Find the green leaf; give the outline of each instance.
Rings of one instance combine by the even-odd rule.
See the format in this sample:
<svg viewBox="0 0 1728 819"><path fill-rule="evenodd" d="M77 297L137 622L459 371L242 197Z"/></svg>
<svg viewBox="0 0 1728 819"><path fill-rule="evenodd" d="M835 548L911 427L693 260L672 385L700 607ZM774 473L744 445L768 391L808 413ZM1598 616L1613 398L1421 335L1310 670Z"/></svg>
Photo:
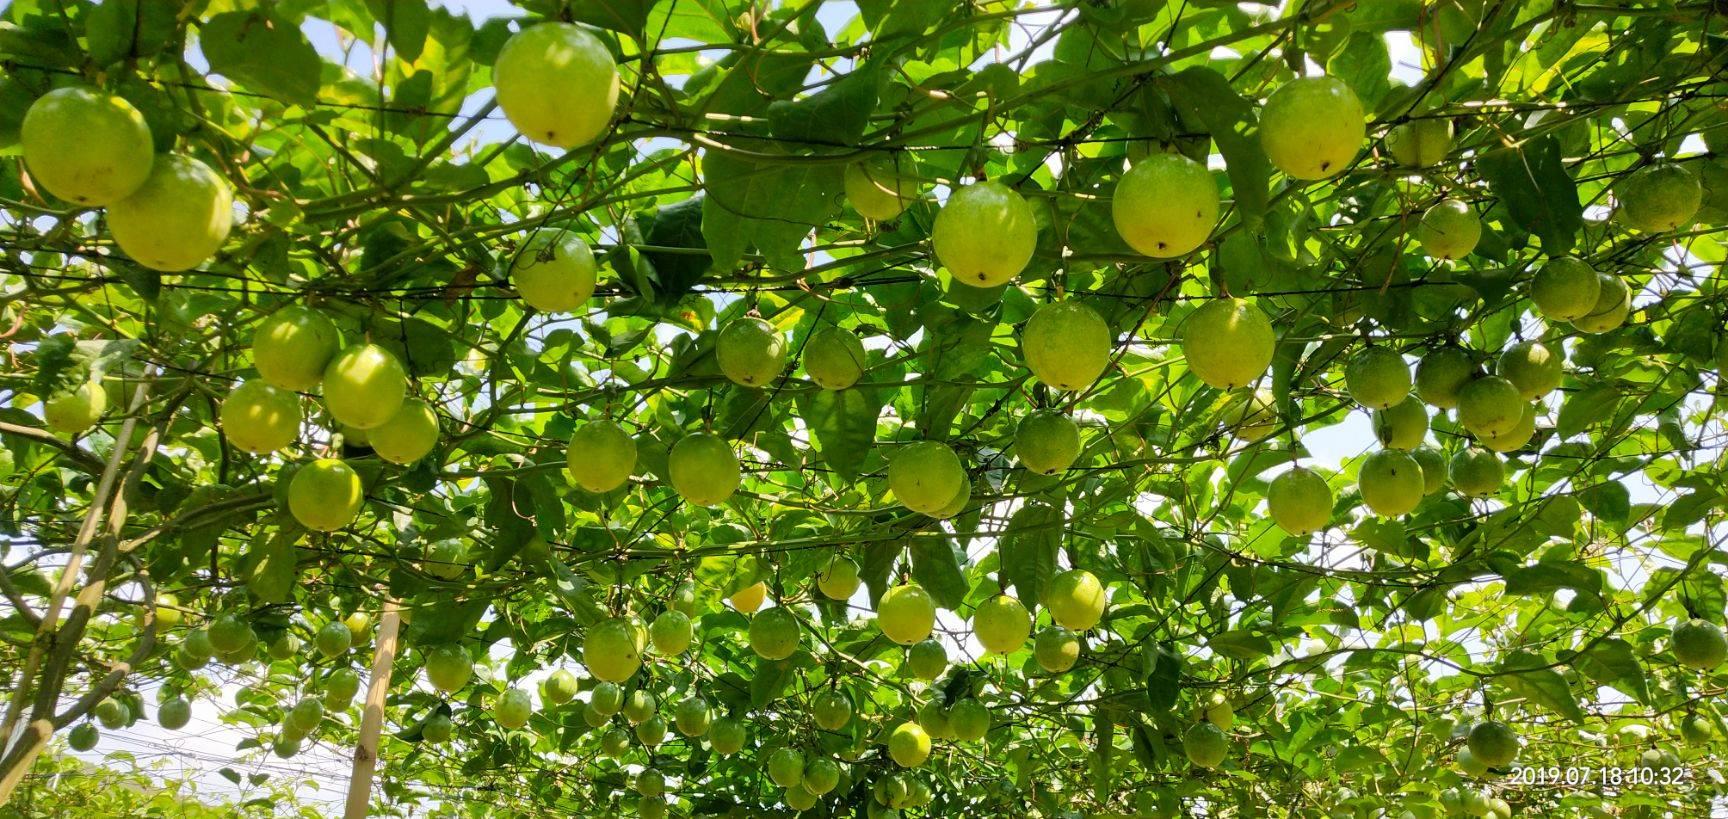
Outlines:
<svg viewBox="0 0 1728 819"><path fill-rule="evenodd" d="M757 161L711 149L703 157L703 176L707 193L702 209L702 233L716 269L726 272L734 268L750 248L758 250L777 271L798 272L806 266L801 246L811 231L839 210L842 166L796 161L783 146L751 142L750 150L775 157L774 161Z"/></svg>
<svg viewBox="0 0 1728 819"><path fill-rule="evenodd" d="M1433 619L1445 609L1449 588L1445 586L1437 586L1422 590L1408 597L1404 604L1404 610L1414 621L1421 622Z"/></svg>
<svg viewBox="0 0 1728 819"><path fill-rule="evenodd" d="M912 35L926 30L954 11L938 3L928 3L904 0L860 0L857 4L867 26L880 40L895 35Z"/></svg>
<svg viewBox="0 0 1728 819"><path fill-rule="evenodd" d="M408 644L429 648L435 645L454 642L472 632L492 601L483 598L469 601L453 601L449 604L429 607L417 613L412 622L408 626Z"/></svg>
<svg viewBox="0 0 1728 819"><path fill-rule="evenodd" d="M72 390L89 380L88 364L77 360L75 356L76 344L73 338L67 335L51 335L41 340L36 349L36 369L31 390L44 399Z"/></svg>
<svg viewBox="0 0 1728 819"><path fill-rule="evenodd" d="M1055 572L1064 519L1060 510L1044 502L1032 502L1022 507L1012 516L1002 537L999 558L1002 576L1013 586L1020 601L1031 610L1041 602Z"/></svg>
<svg viewBox="0 0 1728 819"><path fill-rule="evenodd" d="M1208 638L1207 646L1214 651L1225 656L1241 660L1252 660L1271 655L1275 649L1274 644L1267 637L1244 630L1230 630Z"/></svg>
<svg viewBox="0 0 1728 819"><path fill-rule="evenodd" d="M1196 65L1162 79L1171 99L1185 120L1211 135L1225 161L1236 207L1243 213L1246 223L1256 227L1268 211L1271 166L1255 136L1256 121L1253 104L1234 90L1226 78L1214 69Z"/></svg>
<svg viewBox="0 0 1728 819"><path fill-rule="evenodd" d="M1478 168L1517 224L1540 238L1545 252L1555 255L1565 253L1573 247L1583 222L1576 184L1563 166L1561 146L1551 134L1516 146L1488 152L1478 162Z"/></svg>
<svg viewBox="0 0 1728 819"><path fill-rule="evenodd" d="M1606 638L1597 642L1587 650L1572 656L1569 663L1598 684L1612 686L1636 698L1641 702L1650 702L1650 693L1644 671L1631 644L1619 638Z"/></svg>
<svg viewBox="0 0 1728 819"><path fill-rule="evenodd" d="M962 567L962 556L947 539L920 538L912 541L909 545L912 578L933 597L939 606L951 610L959 609L969 590Z"/></svg>
<svg viewBox="0 0 1728 819"><path fill-rule="evenodd" d="M788 683L794 675L793 660L768 661L759 659L750 684L750 700L753 707L761 708L780 697L784 692Z"/></svg>
<svg viewBox="0 0 1728 819"><path fill-rule="evenodd" d="M580 2L569 4L568 9L573 19L602 28L627 34L639 41L643 40L644 30L651 10L658 0L584 0Z"/></svg>
<svg viewBox="0 0 1728 819"><path fill-rule="evenodd" d="M874 446L878 421L883 407L882 394L879 390L865 387L855 387L844 390L828 390L799 392L796 401L797 407L815 442L817 450L826 465L848 481L855 479Z"/></svg>
<svg viewBox="0 0 1728 819"><path fill-rule="evenodd" d="M129 57L148 58L157 55L173 36L182 0L107 0L90 10L85 26L89 55L99 65L107 65Z"/></svg>
<svg viewBox="0 0 1728 819"><path fill-rule="evenodd" d="M389 44L403 60L410 62L418 60L423 50L431 25L431 13L426 0L367 0L367 5L377 22L385 28Z"/></svg>
<svg viewBox="0 0 1728 819"><path fill-rule="evenodd" d="M1631 508L1629 491L1623 482L1613 480L1596 484L1585 489L1578 493L1578 498L1585 508L1602 520L1625 527L1628 523Z"/></svg>
<svg viewBox="0 0 1728 819"><path fill-rule="evenodd" d="M1553 669L1542 667L1549 665L1541 656L1526 651L1516 651L1500 664L1493 681L1532 704L1540 706L1576 722L1583 722L1584 715L1572 691L1561 674Z"/></svg>
<svg viewBox="0 0 1728 819"><path fill-rule="evenodd" d="M290 601L298 579L296 544L302 532L299 527L285 524L270 537L257 541L242 561L242 572L248 591L261 602L267 604L285 603Z"/></svg>
<svg viewBox="0 0 1728 819"><path fill-rule="evenodd" d="M323 62L305 35L291 23L261 10L220 13L203 23L199 31L200 48L212 71L230 78L249 90L261 93L287 103L306 106L315 105L320 87Z"/></svg>
<svg viewBox="0 0 1728 819"><path fill-rule="evenodd" d="M870 68L861 68L845 75L820 92L796 101L775 101L768 110L771 133L779 140L805 143L816 146L852 146L862 137L876 108L882 76Z"/></svg>
<svg viewBox="0 0 1728 819"><path fill-rule="evenodd" d="M1643 600L1647 605L1661 597L1674 600L1689 614L1720 624L1722 620L1724 610L1728 605L1728 594L1725 590L1720 576L1709 572L1691 571L1683 574L1678 569L1664 566L1653 571L1644 589Z"/></svg>
<svg viewBox="0 0 1728 819"><path fill-rule="evenodd" d="M1392 30L1413 31L1418 29L1422 22L1424 13L1423 0L1377 0L1367 3L1353 3L1341 10L1338 15L1341 21L1358 31L1368 31L1383 32Z"/></svg>
<svg viewBox="0 0 1728 819"><path fill-rule="evenodd" d="M1604 581L1601 571L1579 562L1541 562L1529 566L1521 567L1505 575L1507 594L1536 596L1549 595L1562 588L1572 589L1582 594L1599 595Z"/></svg>
<svg viewBox="0 0 1728 819"><path fill-rule="evenodd" d="M1559 412L1556 424L1556 433L1562 438L1568 438L1581 432L1608 418L1620 402L1622 395L1620 387L1614 383L1598 383L1575 392L1567 396Z"/></svg>
<svg viewBox="0 0 1728 819"><path fill-rule="evenodd" d="M665 305L676 304L697 285L714 265L714 259L708 252L703 230L705 196L697 195L648 213L638 214L633 225L626 223L625 234L627 243L612 254L612 263L621 275L620 283L645 300Z"/></svg>
<svg viewBox="0 0 1728 819"><path fill-rule="evenodd" d="M1409 549L1410 541L1403 523L1397 519L1375 518L1367 518L1351 530L1351 537L1366 546L1388 554L1405 554Z"/></svg>
<svg viewBox="0 0 1728 819"><path fill-rule="evenodd" d="M1327 63L1328 73L1345 81L1362 101L1366 110L1370 112L1376 111L1390 89L1391 62L1385 39L1381 34L1357 30L1346 40L1344 46Z"/></svg>
<svg viewBox="0 0 1728 819"><path fill-rule="evenodd" d="M1684 494L1663 509L1662 516L1662 529L1682 530L1702 520L1710 510L1721 504L1724 496L1714 488L1702 487L1696 491Z"/></svg>
<svg viewBox="0 0 1728 819"><path fill-rule="evenodd" d="M1091 759L1091 776L1094 798L1100 804L1106 803L1115 791L1116 771L1112 763L1114 750L1115 724L1106 719L1100 719L1095 733L1094 750Z"/></svg>
<svg viewBox="0 0 1728 819"><path fill-rule="evenodd" d="M387 319L377 322L371 327L370 337L373 342L391 351L405 366L413 377L429 377L448 374L460 360L454 339L448 331L420 318L409 317L401 320Z"/></svg>
<svg viewBox="0 0 1728 819"><path fill-rule="evenodd" d="M1183 665L1182 655L1168 646L1161 645L1153 649L1148 649L1147 656L1151 666L1147 676L1146 684L1148 701L1156 709L1167 711L1175 707L1180 694Z"/></svg>
<svg viewBox="0 0 1728 819"><path fill-rule="evenodd" d="M37 368L32 385L36 394L45 398L70 390L92 379L99 379L111 372L118 373L142 345L138 339L108 340L74 340L70 335L53 335L42 339L37 348L36 362Z"/></svg>
<svg viewBox="0 0 1728 819"><path fill-rule="evenodd" d="M902 546L898 541L874 541L866 545L860 560L860 578L866 585L871 605L875 606L888 587L888 583L894 563L902 554Z"/></svg>

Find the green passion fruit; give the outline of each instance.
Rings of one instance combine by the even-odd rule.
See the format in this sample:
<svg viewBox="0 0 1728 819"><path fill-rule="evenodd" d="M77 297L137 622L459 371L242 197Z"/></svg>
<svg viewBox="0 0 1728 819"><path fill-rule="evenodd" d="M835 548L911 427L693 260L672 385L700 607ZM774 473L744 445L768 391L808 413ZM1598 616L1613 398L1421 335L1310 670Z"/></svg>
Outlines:
<svg viewBox="0 0 1728 819"><path fill-rule="evenodd" d="M292 305L274 312L259 324L252 337L252 352L255 366L264 382L285 390L304 392L316 388L321 382L326 369L341 347L341 335L335 323L322 312L302 305Z"/></svg>
<svg viewBox="0 0 1728 819"><path fill-rule="evenodd" d="M984 181L958 188L951 194L933 224L931 235L935 256L955 279L973 287L993 287L1010 281L1022 271L1030 261L1037 242L1037 229L1032 208L1020 194L998 182Z"/></svg>
<svg viewBox="0 0 1728 819"><path fill-rule="evenodd" d="M842 390L850 388L862 378L867 365L867 356L864 346L856 334L843 328L830 326L818 330L809 336L802 352L802 364L809 378L824 390Z"/></svg>
<svg viewBox="0 0 1728 819"><path fill-rule="evenodd" d="M1127 244L1141 254L1156 258L1171 258L1189 254L1206 241L1218 220L1220 200L1217 184L1205 166L1178 154L1162 153L1150 156L1136 163L1118 182L1112 198L1112 216L1117 231Z"/></svg>
<svg viewBox="0 0 1728 819"><path fill-rule="evenodd" d="M143 114L126 99L79 85L55 89L34 100L24 115L19 134L24 162L34 180L53 195L86 206L108 206L135 193L149 178L155 157L152 136Z"/></svg>
<svg viewBox="0 0 1728 819"><path fill-rule="evenodd" d="M688 502L701 506L714 506L724 502L733 495L741 482L742 470L732 447L723 439L710 433L696 433L682 439L672 447L668 457L669 481L676 492Z"/></svg>
<svg viewBox="0 0 1728 819"><path fill-rule="evenodd" d="M602 39L582 27L571 23L551 22L532 25L509 38L499 51L491 71L498 104L511 124L532 141L567 149L587 144L599 137L610 122L619 94L619 79L615 61Z"/></svg>
<svg viewBox="0 0 1728 819"><path fill-rule="evenodd" d="M638 451L634 438L618 424L609 420L595 420L582 425L572 433L567 449L566 466L568 472L577 485L588 492L599 493L609 492L626 484L635 469Z"/></svg>
<svg viewBox="0 0 1728 819"><path fill-rule="evenodd" d="M1380 450L1371 454L1363 463L1358 474L1361 499L1376 515L1387 517L1401 516L1414 510L1424 495L1424 477L1420 466L1409 453L1397 450Z"/></svg>
<svg viewBox="0 0 1728 819"><path fill-rule="evenodd" d="M1110 360L1111 334L1104 320L1091 308L1074 300L1045 304L1026 322L1021 339L1021 352L1028 367L1040 382L1054 389L1066 391L1080 390L1092 384L1104 371Z"/></svg>
<svg viewBox="0 0 1728 819"><path fill-rule="evenodd" d="M356 429L370 431L387 423L401 408L407 397L408 372L394 354L379 345L369 343L350 346L338 353L327 366L322 379L325 407L338 422Z"/></svg>
<svg viewBox="0 0 1728 819"><path fill-rule="evenodd" d="M1206 384L1221 389L1232 389L1250 384L1263 376L1271 363L1276 339L1271 323L1260 309L1248 301L1232 298L1222 298L1209 301L1191 314L1182 326L1181 348L1190 370Z"/></svg>
<svg viewBox="0 0 1728 819"><path fill-rule="evenodd" d="M1267 499L1269 513L1274 523L1291 535L1307 535L1325 528L1331 519L1333 500L1332 493L1325 479L1313 470L1297 466L1275 477L1268 488Z"/></svg>
<svg viewBox="0 0 1728 819"><path fill-rule="evenodd" d="M913 511L934 516L945 510L968 483L966 472L957 454L947 445L933 441L919 441L900 447L890 459L887 474L889 488L901 503Z"/></svg>
<svg viewBox="0 0 1728 819"><path fill-rule="evenodd" d="M729 322L719 332L716 347L716 353L720 368L727 378L742 386L759 387L771 383L784 369L789 351L786 337L764 319L746 316Z"/></svg>
<svg viewBox="0 0 1728 819"><path fill-rule="evenodd" d="M918 197L919 181L911 162L899 154L888 156L875 156L863 161L848 165L843 175L843 187L847 200L860 215L873 220L889 220L898 216Z"/></svg>
<svg viewBox="0 0 1728 819"><path fill-rule="evenodd" d="M576 310L592 296L597 282L598 265L589 247L577 234L562 230L542 230L533 234L512 256L509 266L511 282L524 302L538 311L552 313L566 313Z"/></svg>
<svg viewBox="0 0 1728 819"><path fill-rule="evenodd" d="M1054 475L1068 470L1081 454L1082 446L1078 425L1068 416L1052 410L1039 410L1028 415L1018 423L1014 443L1014 450L1022 465L1032 472L1045 475Z"/></svg>
<svg viewBox="0 0 1728 819"><path fill-rule="evenodd" d="M430 453L439 440L440 426L436 415L429 403L416 399L406 399L399 410L381 426L367 432L369 444L379 457L392 463L405 465L414 463Z"/></svg>
<svg viewBox="0 0 1728 819"><path fill-rule="evenodd" d="M364 489L358 474L342 460L325 458L317 460L296 470L290 483L288 496L290 511L298 522L309 530L325 532L334 531L347 525L355 519L364 501Z"/></svg>
<svg viewBox="0 0 1728 819"><path fill-rule="evenodd" d="M125 198L108 206L108 227L118 247L139 264L161 272L179 272L197 267L214 255L228 237L233 223L233 196L226 181L198 159L175 155L157 156L143 185Z"/></svg>
<svg viewBox="0 0 1728 819"><path fill-rule="evenodd" d="M1361 149L1366 136L1364 111L1358 96L1341 80L1332 76L1299 78L1284 84L1269 96L1260 112L1259 129L1261 146L1274 166L1291 177L1300 180L1317 180L1332 177L1347 168Z"/></svg>

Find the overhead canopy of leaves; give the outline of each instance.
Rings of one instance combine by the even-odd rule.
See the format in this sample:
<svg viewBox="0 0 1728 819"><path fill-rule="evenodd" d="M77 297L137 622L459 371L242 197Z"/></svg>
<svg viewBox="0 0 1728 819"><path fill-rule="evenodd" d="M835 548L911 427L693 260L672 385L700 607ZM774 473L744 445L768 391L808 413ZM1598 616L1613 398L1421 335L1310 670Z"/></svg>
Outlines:
<svg viewBox="0 0 1728 819"><path fill-rule="evenodd" d="M1728 217L1728 15L1713 0L1312 0L1279 4L1114 0L1031 3L919 0L520 0L482 16L425 0L14 0L0 18L0 328L9 347L0 420L0 655L9 714L43 716L64 736L103 700L125 703L141 736L165 699L186 696L243 739L233 753L269 772L289 710L350 670L368 679L385 609L403 610L372 804L390 815L638 815L643 770L664 774L674 815L791 816L786 791L762 774L786 746L842 767L810 816L880 816L875 794L916 781L931 797L905 816L1326 815L1441 815L1461 791L1504 800L1523 815L1708 815L1722 779L1724 670L1680 665L1669 636L1682 620L1725 621L1724 226ZM1380 442L1344 381L1345 364L1370 343L1417 359L1458 344L1482 374L1519 340L1538 340L1567 359L1560 387L1535 402L1536 433L1502 457L1506 480L1485 499L1441 489L1402 516L1378 517L1363 502L1357 475ZM199 158L233 188L238 221L215 255L185 273L147 270L118 247L106 212L53 197L19 156L24 113L49 90L74 84L118 94L144 114L157 151ZM262 456L237 448L218 411L235 384L258 378L250 342L265 316L306 305L399 358L442 430L433 452L409 466L385 462L310 390L294 443ZM492 65L511 35L542 20L584 25L618 61L621 102L598 141L566 151L524 139L493 102ZM647 658L625 689L652 692L664 719L693 697L746 726L746 748L728 757L699 735L602 751L623 716L589 722L584 636L608 616L656 617L684 599L695 614L688 653ZM1111 193L1132 162L1166 151L1208 166L1223 198L1218 222L1201 248L1171 260L1136 255L1115 229ZM1351 166L1321 182L1289 178L1262 149L1261 108L1272 91L1317 67L1348 85L1364 105L1367 137ZM1039 237L1032 260L1006 288L956 284L931 248L935 218L955 188L987 178L1029 201ZM980 602L1008 593L1046 629L1057 575L1075 567L1097 575L1110 601L1071 671L1046 673L1030 648L986 657L969 621ZM1209 388L1185 363L1181 326L1198 306L1225 295L1251 299L1278 334L1257 439L1241 423L1252 391ZM1089 388L1058 393L1028 375L1020 328L1044 303L1084 303L1110 325L1109 366ZM1519 766L1685 770L1683 783L1638 789L1473 776L1453 764L1471 725L1502 720L1523 737ZM510 262L539 229L573 231L602 264L595 296L570 314L537 312L518 297ZM1627 321L1601 334L1543 319L1530 300L1534 273L1565 253L1619 278L1633 293ZM966 467L971 498L945 521L908 511L887 488L889 458L920 439L947 443ZM333 533L306 532L285 503L293 471L318 458L344 458L366 486L359 518ZM884 590L909 581L930 592L950 666L924 681L873 619ZM671 446L702 430L724 436L742 461L741 490L712 508L686 502L671 488ZM1621 216L1627 175L1671 162L1701 181L1701 208L1668 232L1634 231ZM889 758L886 736L933 700L940 710L975 698L995 717L985 740L937 739L929 762L908 772ZM632 480L610 493L585 492L566 473L572 431L601 418L619 422L638 446ZM767 385L732 384L717 359L717 328L758 315L787 340L788 365ZM1292 538L1268 517L1268 485L1294 464L1320 473L1336 500L1327 528ZM1043 408L1076 420L1084 448L1073 468L1045 477L1020 466L1018 423ZM895 219L864 219L846 196L847 167L868 159L907 169L919 193ZM800 620L799 650L772 662L751 651L748 616L726 600L757 583ZM868 354L857 386L823 391L801 367L806 342L828 326L857 334ZM1461 260L1430 259L1416 236L1424 212L1451 197L1480 217L1481 242ZM110 394L103 421L77 436L48 429L42 405L94 379ZM1456 136L1435 166L1400 167L1387 146L1393 128L1438 120ZM226 615L251 626L258 648L188 668L185 645ZM359 700L333 705L307 740L348 756L360 733ZM1478 442L1452 412L1432 408L1423 445L1447 460ZM1190 764L1183 738L1202 720L1227 730L1227 760L1214 770ZM453 646L478 669L454 694L426 684L427 657ZM827 600L816 578L841 556L857 562L861 585L850 601ZM527 726L507 731L490 709L510 686L537 690ZM817 728L811 705L824 691L845 694L855 714L839 731ZM582 678L576 702L553 705L536 688L556 668ZM358 612L352 647L320 652L315 635ZM1683 742L1686 719L1711 727L1714 739Z"/></svg>

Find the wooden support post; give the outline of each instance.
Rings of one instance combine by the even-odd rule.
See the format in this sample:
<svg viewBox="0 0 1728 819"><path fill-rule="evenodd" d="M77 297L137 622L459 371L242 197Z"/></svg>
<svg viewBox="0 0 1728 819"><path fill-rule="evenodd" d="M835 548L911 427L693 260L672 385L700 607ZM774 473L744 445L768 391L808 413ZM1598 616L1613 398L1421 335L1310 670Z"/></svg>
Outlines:
<svg viewBox="0 0 1728 819"><path fill-rule="evenodd" d="M122 480L119 470L147 401L155 370L150 367L134 394L66 563L38 623L35 636L11 692L11 699L0 722L0 806L6 805L57 728L53 716L69 666L85 626L103 597L118 547L119 536L127 516L128 493L135 491L138 480L154 453L161 427L151 429ZM84 564L106 514L107 525L95 570L83 592L75 597L76 606L67 623L61 624L60 615L84 571ZM116 677L106 690L111 693L120 681Z"/></svg>
<svg viewBox="0 0 1728 819"><path fill-rule="evenodd" d="M345 819L362 819L368 814L370 793L378 755L378 748L384 717L386 696L390 687L399 629L399 605L394 599L386 598L383 610L374 661L363 710L358 742L354 752L351 778L344 815Z"/></svg>

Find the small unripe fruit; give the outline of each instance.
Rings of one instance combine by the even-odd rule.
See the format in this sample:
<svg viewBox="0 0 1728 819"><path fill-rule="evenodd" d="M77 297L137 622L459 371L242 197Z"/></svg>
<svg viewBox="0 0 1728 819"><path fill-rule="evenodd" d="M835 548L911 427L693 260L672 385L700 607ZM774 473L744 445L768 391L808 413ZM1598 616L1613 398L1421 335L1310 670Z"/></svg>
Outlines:
<svg viewBox="0 0 1728 819"><path fill-rule="evenodd" d="M319 386L329 362L337 355L341 345L341 335L336 325L320 311L300 305L293 305L278 310L260 323L253 335L252 344L253 362L264 382L282 389L303 392Z"/></svg>
<svg viewBox="0 0 1728 819"><path fill-rule="evenodd" d="M923 640L931 634L935 620L935 605L933 600L922 587L912 584L905 584L888 589L878 601L877 617L879 626L890 639L902 645L910 645Z"/></svg>
<svg viewBox="0 0 1728 819"><path fill-rule="evenodd" d="M638 454L636 442L620 425L608 420L598 420L584 424L573 432L568 445L566 461L567 470L578 486L589 492L602 493L611 491L625 485L635 470Z"/></svg>
<svg viewBox="0 0 1728 819"><path fill-rule="evenodd" d="M932 441L920 441L903 446L891 457L887 473L888 486L897 499L910 510L934 516L944 510L967 485L967 474L958 457L951 448L944 444Z"/></svg>
<svg viewBox="0 0 1728 819"><path fill-rule="evenodd" d="M668 457L669 482L677 493L690 503L700 506L714 506L724 502L734 494L741 481L742 473L738 460L730 445L723 438L707 433L696 433L682 439L673 446Z"/></svg>
<svg viewBox="0 0 1728 819"><path fill-rule="evenodd" d="M1481 234L1481 220L1469 205L1461 200L1448 198L1437 203L1424 213L1417 227L1417 237L1424 249L1431 257L1447 260L1458 259L1470 254L1479 242Z"/></svg>
<svg viewBox="0 0 1728 819"><path fill-rule="evenodd" d="M1573 326L1580 331L1591 334L1600 334L1616 329L1624 324L1630 313L1631 305L1631 292L1624 280L1617 276L1605 273L1598 273L1599 287L1597 301L1588 314L1572 321Z"/></svg>
<svg viewBox="0 0 1728 819"><path fill-rule="evenodd" d="M1028 367L1039 381L1054 389L1066 391L1081 390L1096 381L1110 361L1111 334L1104 320L1092 309L1078 302L1064 301L1041 306L1026 323L1021 338L1021 352Z"/></svg>
<svg viewBox="0 0 1728 819"><path fill-rule="evenodd" d="M88 429L98 422L106 407L107 395L101 384L93 380L79 384L69 391L50 396L44 403L43 410L44 420L49 429L68 435L75 435Z"/></svg>
<svg viewBox="0 0 1728 819"><path fill-rule="evenodd" d="M1595 309L1600 292L1601 284L1597 271L1584 262L1572 256L1563 256L1547 261L1531 281L1530 296L1543 318L1551 322L1574 321L1590 314Z"/></svg>
<svg viewBox="0 0 1728 819"><path fill-rule="evenodd" d="M430 405L418 399L408 399L388 421L367 433L370 446L383 460L402 465L412 464L431 452L438 442L440 430L438 419Z"/></svg>
<svg viewBox="0 0 1728 819"><path fill-rule="evenodd" d="M1041 410L1030 414L1019 422L1013 447L1022 465L1037 474L1052 475L1066 471L1079 457L1082 447L1078 426L1067 416L1055 411Z"/></svg>
<svg viewBox="0 0 1728 819"><path fill-rule="evenodd" d="M1439 409L1450 409L1457 406L1459 390L1476 376L1476 362L1466 350L1453 346L1447 346L1429 352L1418 362L1414 382L1415 393L1426 403Z"/></svg>
<svg viewBox="0 0 1728 819"><path fill-rule="evenodd" d="M1475 758L1488 768L1504 768L1516 759L1519 751L1518 735L1506 724L1494 721L1486 721L1476 724L1471 730L1467 739L1467 748Z"/></svg>
<svg viewBox="0 0 1728 819"><path fill-rule="evenodd" d="M1326 527L1331 518L1333 497L1326 480L1314 471L1301 467L1295 467L1274 479L1269 486L1267 496L1269 513L1274 523L1290 534L1300 536L1310 534Z"/></svg>
<svg viewBox="0 0 1728 819"><path fill-rule="evenodd" d="M786 337L765 320L753 317L743 317L730 322L720 330L716 344L716 353L720 369L731 381L744 386L759 387L772 383L784 369L789 351Z"/></svg>
<svg viewBox="0 0 1728 819"><path fill-rule="evenodd" d="M1412 384L1409 368L1399 353L1386 347L1375 346L1364 349L1351 359L1345 370L1345 380L1351 396L1359 403L1372 409L1384 409L1401 403L1409 394Z"/></svg>
<svg viewBox="0 0 1728 819"><path fill-rule="evenodd" d="M1369 456L1362 464L1359 474L1359 489L1364 502L1375 514L1385 517L1401 516L1415 509L1424 494L1424 477L1420 466L1408 453L1397 450L1379 450Z"/></svg>
<svg viewBox="0 0 1728 819"><path fill-rule="evenodd" d="M1439 164L1450 151L1453 141L1452 125L1449 119L1438 117L1422 117L1397 125L1389 131L1384 141L1385 147L1398 164L1412 168L1426 168Z"/></svg>
<svg viewBox="0 0 1728 819"><path fill-rule="evenodd" d="M843 186L847 200L860 215L873 220L888 220L899 216L918 195L919 183L909 158L897 154L892 156L879 156L848 165L844 173Z"/></svg>
<svg viewBox="0 0 1728 819"><path fill-rule="evenodd" d="M842 390L853 386L863 375L867 362L866 352L860 339L847 329L829 326L812 333L806 341L802 354L802 363L811 380L824 390Z"/></svg>

